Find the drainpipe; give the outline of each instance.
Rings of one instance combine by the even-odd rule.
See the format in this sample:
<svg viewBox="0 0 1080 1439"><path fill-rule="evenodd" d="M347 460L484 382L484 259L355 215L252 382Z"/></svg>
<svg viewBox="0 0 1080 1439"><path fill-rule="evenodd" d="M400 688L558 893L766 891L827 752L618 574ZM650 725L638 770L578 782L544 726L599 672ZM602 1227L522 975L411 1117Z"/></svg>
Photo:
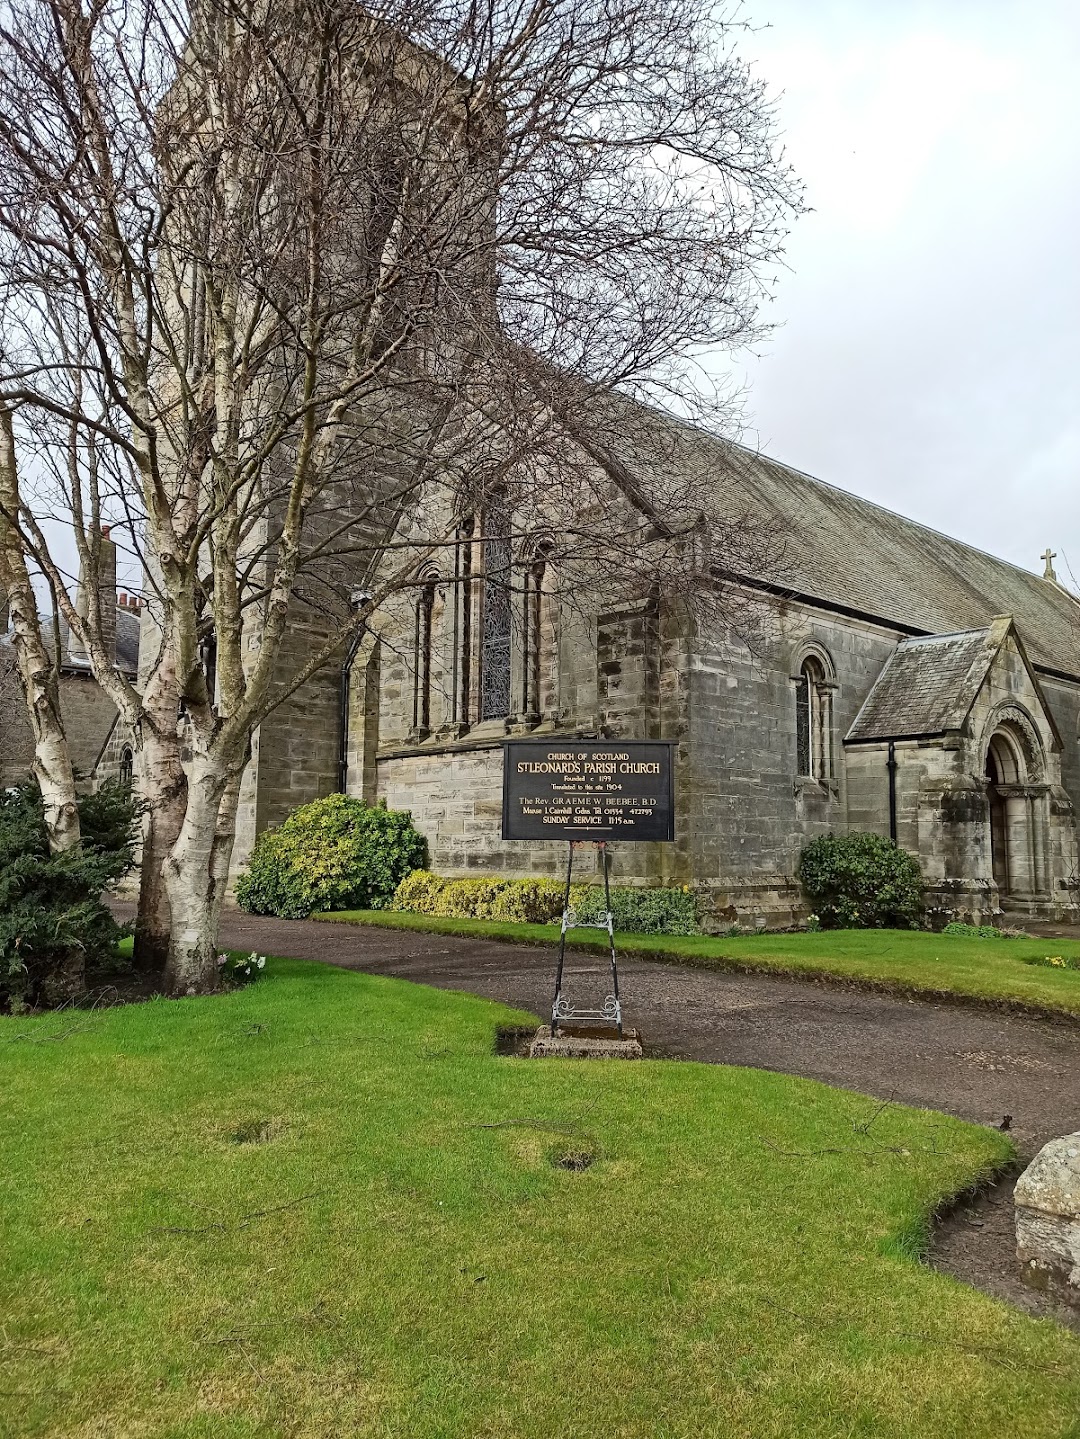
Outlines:
<svg viewBox="0 0 1080 1439"><path fill-rule="evenodd" d="M352 666L361 643L367 631L366 625L362 625L351 640L341 667L340 690L338 792L343 794L347 792L349 717ZM368 591L355 590L350 597L350 605L355 611L372 598Z"/></svg>
<svg viewBox="0 0 1080 1439"><path fill-rule="evenodd" d="M895 742L890 739L888 746L887 768L888 772L889 808L889 836L894 845L897 841L896 779L897 762L895 756Z"/></svg>

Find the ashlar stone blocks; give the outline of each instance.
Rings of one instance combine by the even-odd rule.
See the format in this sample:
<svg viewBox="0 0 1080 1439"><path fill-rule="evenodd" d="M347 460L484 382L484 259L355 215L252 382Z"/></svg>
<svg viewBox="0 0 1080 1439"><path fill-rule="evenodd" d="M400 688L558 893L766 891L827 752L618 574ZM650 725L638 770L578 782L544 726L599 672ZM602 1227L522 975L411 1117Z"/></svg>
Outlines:
<svg viewBox="0 0 1080 1439"><path fill-rule="evenodd" d="M1046 1144L1018 1180L1015 1190L1017 1253L1025 1268L1026 1277L1037 1286L1058 1288L1072 1302L1080 1304L1080 1131Z"/></svg>

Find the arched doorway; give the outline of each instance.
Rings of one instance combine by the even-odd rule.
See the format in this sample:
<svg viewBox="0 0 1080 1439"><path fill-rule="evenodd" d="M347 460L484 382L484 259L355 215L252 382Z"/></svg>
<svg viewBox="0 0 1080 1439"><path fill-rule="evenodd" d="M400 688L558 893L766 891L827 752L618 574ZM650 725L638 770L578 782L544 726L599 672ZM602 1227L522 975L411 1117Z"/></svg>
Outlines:
<svg viewBox="0 0 1080 1439"><path fill-rule="evenodd" d="M1047 786L1042 782L1041 756L1036 737L1017 725L1002 722L992 734L987 745L985 765L988 804L989 848L993 878L1003 907L1010 902L1023 905L1045 897L1048 886L1046 863L1048 840Z"/></svg>
<svg viewBox="0 0 1080 1439"><path fill-rule="evenodd" d="M991 741L986 758L986 776L988 784L991 865L994 882L1002 899L1008 895L1009 889L1008 841L1008 825L1003 786L1007 783L1006 775L1007 767L1002 762L1001 748Z"/></svg>

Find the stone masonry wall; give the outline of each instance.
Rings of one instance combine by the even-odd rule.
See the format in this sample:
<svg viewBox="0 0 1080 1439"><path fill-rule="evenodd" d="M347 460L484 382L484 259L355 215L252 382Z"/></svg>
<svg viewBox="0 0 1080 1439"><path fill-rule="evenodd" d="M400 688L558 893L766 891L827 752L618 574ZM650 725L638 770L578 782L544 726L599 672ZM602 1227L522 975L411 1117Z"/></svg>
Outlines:
<svg viewBox="0 0 1080 1439"><path fill-rule="evenodd" d="M332 660L299 690L270 713L253 736L252 755L242 782L232 866L234 872L246 862L257 834L281 821L297 806L336 791L339 787L341 664ZM277 673L283 677L292 674L324 642L330 632L326 621L298 607L282 643Z"/></svg>
<svg viewBox="0 0 1080 1439"><path fill-rule="evenodd" d="M805 909L794 874L803 845L818 835L849 828L847 774L842 739L900 635L792 603L765 601L759 616L760 633L752 647L730 628L702 638L691 660L692 699L688 774L690 848L692 871L715 924L788 922ZM798 775L795 686L801 660L812 652L832 675L832 775L817 779ZM876 786L861 758L858 782L850 801L859 828L887 828L887 788ZM875 793L886 806L874 813Z"/></svg>
<svg viewBox="0 0 1080 1439"><path fill-rule="evenodd" d="M665 737L676 741L676 844L624 846L614 849L614 873L625 883L696 884L718 924L787 921L803 909L794 877L799 852L809 837L848 825L843 736L900 635L800 607L767 601L762 613L762 641L753 651L731 631L696 640L685 616L666 603L629 606L587 622L575 614L560 639L559 716L539 732L602 733L615 738ZM566 860L563 844L507 843L500 839L502 740L513 723L476 726L458 740L435 734L418 742L410 733L413 680L407 636L396 641L385 625L376 681L370 651L358 657L351 688L349 790L368 793L375 747L375 794L393 807L407 808L430 841L432 865L444 873L559 874ZM808 644L824 656L835 675L832 703L832 774L821 782L796 775L795 672ZM887 825L887 801L874 813L866 785L854 807L865 827ZM369 684L378 686L378 707L373 707Z"/></svg>

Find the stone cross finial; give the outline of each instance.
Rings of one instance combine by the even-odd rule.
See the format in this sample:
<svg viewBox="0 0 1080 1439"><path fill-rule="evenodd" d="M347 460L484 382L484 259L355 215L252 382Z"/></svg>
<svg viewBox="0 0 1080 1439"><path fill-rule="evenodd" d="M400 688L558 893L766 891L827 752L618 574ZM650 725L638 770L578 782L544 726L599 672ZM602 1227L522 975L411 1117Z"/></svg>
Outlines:
<svg viewBox="0 0 1080 1439"><path fill-rule="evenodd" d="M1056 575L1053 568L1052 561L1056 556L1056 552L1054 552L1048 547L1041 557L1045 561L1045 565L1043 578L1056 582Z"/></svg>

